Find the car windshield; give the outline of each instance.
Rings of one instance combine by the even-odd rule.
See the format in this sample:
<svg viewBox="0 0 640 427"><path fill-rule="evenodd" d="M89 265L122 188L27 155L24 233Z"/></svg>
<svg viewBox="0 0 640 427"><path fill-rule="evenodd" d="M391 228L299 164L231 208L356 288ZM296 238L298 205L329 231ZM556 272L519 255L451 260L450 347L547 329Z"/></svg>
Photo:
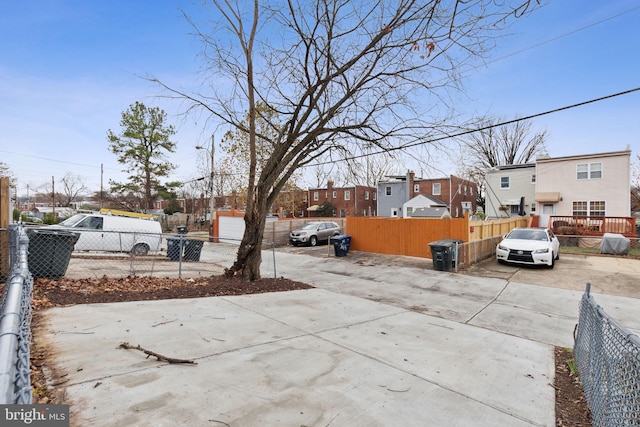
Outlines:
<svg viewBox="0 0 640 427"><path fill-rule="evenodd" d="M80 214L76 214L65 220L59 223L58 225L66 227L72 227L78 223L86 217L88 215Z"/></svg>
<svg viewBox="0 0 640 427"><path fill-rule="evenodd" d="M318 227L318 223L309 223L305 225L300 229L305 230L314 230Z"/></svg>
<svg viewBox="0 0 640 427"><path fill-rule="evenodd" d="M535 240L548 241L547 233L543 230L537 230L521 229L519 230L514 230L506 237L509 239Z"/></svg>

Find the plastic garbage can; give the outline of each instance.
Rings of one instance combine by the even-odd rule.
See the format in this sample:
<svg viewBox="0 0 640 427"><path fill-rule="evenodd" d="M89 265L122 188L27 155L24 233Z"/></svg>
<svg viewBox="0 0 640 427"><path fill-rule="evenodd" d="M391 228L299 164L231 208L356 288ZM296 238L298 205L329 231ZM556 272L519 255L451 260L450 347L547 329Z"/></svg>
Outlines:
<svg viewBox="0 0 640 427"><path fill-rule="evenodd" d="M457 262L458 264L459 249L460 245L464 242L463 240L455 239L443 239L443 240L451 243L451 251L452 267L456 267Z"/></svg>
<svg viewBox="0 0 640 427"><path fill-rule="evenodd" d="M349 251L350 247L351 235L338 235L331 238L331 242L333 243L335 255L337 257L341 257L346 256Z"/></svg>
<svg viewBox="0 0 640 427"><path fill-rule="evenodd" d="M167 238L167 255L172 261L176 261L180 260L182 252L184 248L184 242L183 244L184 239L180 238Z"/></svg>
<svg viewBox="0 0 640 427"><path fill-rule="evenodd" d="M188 231L187 228L187 226L177 226L177 233L180 235L186 235Z"/></svg>
<svg viewBox="0 0 640 427"><path fill-rule="evenodd" d="M190 261L199 261L200 259L201 252L204 242L200 240L186 239L184 245L184 259Z"/></svg>
<svg viewBox="0 0 640 427"><path fill-rule="evenodd" d="M74 233L69 231L39 228L41 229L27 229L27 235L29 239L29 244L28 263L29 269L34 278L38 278L42 277L52 279L58 279L64 276L67 270L75 244L80 237L80 233Z"/></svg>
<svg viewBox="0 0 640 427"><path fill-rule="evenodd" d="M439 271L450 271L452 267L452 253L454 250L454 243L449 240L440 240L438 241L432 242L429 244L431 251L432 258L434 270Z"/></svg>

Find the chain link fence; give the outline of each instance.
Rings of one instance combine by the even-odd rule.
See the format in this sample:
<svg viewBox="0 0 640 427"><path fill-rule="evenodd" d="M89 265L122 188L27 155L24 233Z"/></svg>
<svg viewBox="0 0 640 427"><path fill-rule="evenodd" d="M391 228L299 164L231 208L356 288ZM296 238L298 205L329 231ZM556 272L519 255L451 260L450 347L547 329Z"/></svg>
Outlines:
<svg viewBox="0 0 640 427"><path fill-rule="evenodd" d="M620 325L598 305L590 294L590 283L588 285L582 298L574 352L578 370L586 399L590 408L594 426L640 426L640 338Z"/></svg>
<svg viewBox="0 0 640 427"><path fill-rule="evenodd" d="M73 231L35 227L27 230L29 238L29 269L35 278L45 277L51 279L67 278L76 279L111 277L145 276L177 278L195 278L221 274L235 262L240 240L208 236L207 233L189 234L159 234L135 232L122 232L95 230ZM261 274L266 277L276 277L275 250L273 243L264 242L262 252Z"/></svg>
<svg viewBox="0 0 640 427"><path fill-rule="evenodd" d="M16 226L0 230L0 259L4 266L8 260L9 268L5 275L6 282L3 287L0 305L1 314L0 321L0 404L32 404L30 372L31 309L31 300L33 285L33 278L28 269L28 239L22 226Z"/></svg>

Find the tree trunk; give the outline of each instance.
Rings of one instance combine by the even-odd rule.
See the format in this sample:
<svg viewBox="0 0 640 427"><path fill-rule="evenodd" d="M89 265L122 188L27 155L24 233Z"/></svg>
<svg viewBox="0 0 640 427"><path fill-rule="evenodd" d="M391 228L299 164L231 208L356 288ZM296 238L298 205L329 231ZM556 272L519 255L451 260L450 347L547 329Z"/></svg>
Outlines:
<svg viewBox="0 0 640 427"><path fill-rule="evenodd" d="M253 205L254 209L246 211L244 219L245 221L245 231L234 264L229 269L225 269L225 276L230 277L237 275L241 276L246 280L252 281L260 279L261 254L262 244L267 213L270 208L267 203L267 195L258 191L257 199Z"/></svg>

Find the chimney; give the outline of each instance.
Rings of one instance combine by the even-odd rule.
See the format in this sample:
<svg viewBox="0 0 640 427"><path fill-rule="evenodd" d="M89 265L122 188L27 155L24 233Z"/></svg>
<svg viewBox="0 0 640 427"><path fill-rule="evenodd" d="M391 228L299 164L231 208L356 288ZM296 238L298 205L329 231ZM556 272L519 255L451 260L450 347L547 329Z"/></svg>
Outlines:
<svg viewBox="0 0 640 427"><path fill-rule="evenodd" d="M407 200L413 199L414 195L414 173L412 170L408 170L406 178L407 186L407 196L408 196Z"/></svg>

